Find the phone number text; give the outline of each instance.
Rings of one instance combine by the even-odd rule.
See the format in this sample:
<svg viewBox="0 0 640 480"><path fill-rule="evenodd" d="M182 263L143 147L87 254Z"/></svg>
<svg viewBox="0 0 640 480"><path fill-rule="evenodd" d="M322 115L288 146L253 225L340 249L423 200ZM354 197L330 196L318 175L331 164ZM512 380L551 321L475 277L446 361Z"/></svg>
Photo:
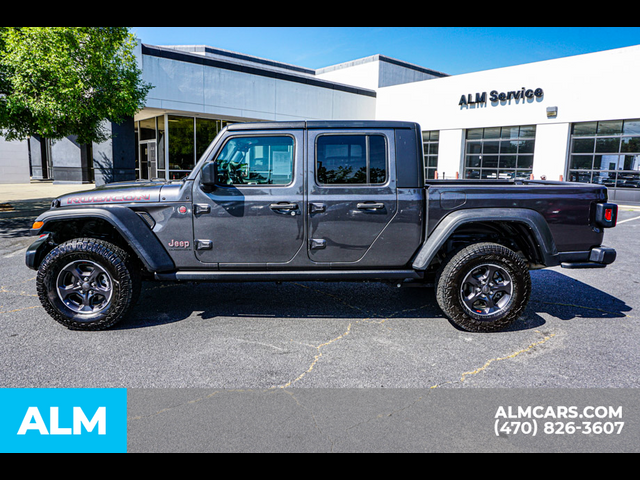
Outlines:
<svg viewBox="0 0 640 480"><path fill-rule="evenodd" d="M497 420L495 424L495 432L496 436L515 436L519 435L536 437L540 434L561 436L566 435L594 435L598 436L602 435L606 436L621 435L625 426L624 422L584 422L580 423L572 422L567 423L563 422L541 422L534 419L526 421L511 421Z"/></svg>

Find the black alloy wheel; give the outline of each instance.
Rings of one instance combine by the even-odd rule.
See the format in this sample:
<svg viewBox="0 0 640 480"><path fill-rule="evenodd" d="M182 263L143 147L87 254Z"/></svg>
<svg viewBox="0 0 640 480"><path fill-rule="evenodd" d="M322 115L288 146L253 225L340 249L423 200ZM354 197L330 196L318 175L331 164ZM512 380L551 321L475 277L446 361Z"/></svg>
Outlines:
<svg viewBox="0 0 640 480"><path fill-rule="evenodd" d="M114 326L123 320L135 306L141 290L141 279L138 270L129 255L122 249L105 241L88 238L72 240L54 248L44 260L38 272L37 281L38 294L42 305L50 316L59 323L72 330L87 331L105 330Z"/></svg>
<svg viewBox="0 0 640 480"><path fill-rule="evenodd" d="M477 333L487 333L503 331L509 328L523 315L531 296L531 278L527 261L512 250L502 245L490 243L482 243L469 246L452 257L442 268L437 281L437 300L440 307L453 324L465 331Z"/></svg>

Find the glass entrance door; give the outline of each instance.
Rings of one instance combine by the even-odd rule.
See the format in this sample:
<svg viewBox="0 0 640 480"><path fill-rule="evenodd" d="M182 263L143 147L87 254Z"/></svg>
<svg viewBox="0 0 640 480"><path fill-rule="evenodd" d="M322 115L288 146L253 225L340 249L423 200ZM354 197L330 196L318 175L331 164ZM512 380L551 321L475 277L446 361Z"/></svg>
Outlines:
<svg viewBox="0 0 640 480"><path fill-rule="evenodd" d="M157 143L154 139L153 141L140 142L140 180L154 180L157 176Z"/></svg>

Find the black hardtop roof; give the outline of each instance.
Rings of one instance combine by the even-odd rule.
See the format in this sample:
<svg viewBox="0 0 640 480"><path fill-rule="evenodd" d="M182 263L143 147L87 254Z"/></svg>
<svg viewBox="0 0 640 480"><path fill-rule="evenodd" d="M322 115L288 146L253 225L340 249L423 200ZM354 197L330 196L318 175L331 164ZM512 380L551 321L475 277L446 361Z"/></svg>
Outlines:
<svg viewBox="0 0 640 480"><path fill-rule="evenodd" d="M259 130L307 129L347 129L351 128L364 129L370 128L375 129L387 128L392 129L420 129L416 123L395 121L310 121L288 122L240 123L228 125L228 131Z"/></svg>

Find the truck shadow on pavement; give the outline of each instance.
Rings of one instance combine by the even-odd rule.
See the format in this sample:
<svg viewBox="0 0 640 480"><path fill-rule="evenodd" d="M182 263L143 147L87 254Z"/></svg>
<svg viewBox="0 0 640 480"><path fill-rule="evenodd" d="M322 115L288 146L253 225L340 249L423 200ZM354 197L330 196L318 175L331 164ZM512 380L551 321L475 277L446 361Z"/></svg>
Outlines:
<svg viewBox="0 0 640 480"><path fill-rule="evenodd" d="M366 284L293 282L278 285L270 283L216 284L198 284L146 283L138 305L131 317L117 328L140 328L182 321L191 318L209 321L217 321L223 319L249 319L257 321L286 319L315 320L346 319L380 321L392 318L443 318L431 289L399 290L386 285L374 283Z"/></svg>
<svg viewBox="0 0 640 480"><path fill-rule="evenodd" d="M190 284L146 283L138 305L130 318L115 328L122 329L138 329L179 322L192 319L216 322L237 319L261 321L266 320L320 320L347 319L376 322L398 319L413 320L441 320L445 318L436 301L434 289L428 288L397 289L381 284L308 283L262 284ZM547 324L543 314L565 321L584 319L627 319L632 309L624 301L585 283L552 270L533 272L533 292L531 301L525 315L509 331L533 330Z"/></svg>
<svg viewBox="0 0 640 480"><path fill-rule="evenodd" d="M579 319L615 319L630 318L633 308L620 299L593 286L553 270L543 270L532 273L533 285L532 297L529 310L539 313L545 313L561 320L567 321Z"/></svg>

